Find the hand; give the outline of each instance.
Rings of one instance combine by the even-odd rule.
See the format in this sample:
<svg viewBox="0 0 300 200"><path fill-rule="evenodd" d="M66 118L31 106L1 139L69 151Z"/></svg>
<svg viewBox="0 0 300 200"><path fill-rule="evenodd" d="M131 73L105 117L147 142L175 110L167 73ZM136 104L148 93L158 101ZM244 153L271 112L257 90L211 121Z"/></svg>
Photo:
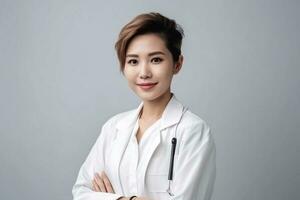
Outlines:
<svg viewBox="0 0 300 200"><path fill-rule="evenodd" d="M133 200L151 200L149 198L145 197L137 197L133 198ZM120 198L116 200L128 200L131 198L129 197L122 197Z"/></svg>
<svg viewBox="0 0 300 200"><path fill-rule="evenodd" d="M151 200L149 198L145 197L138 197L136 198L132 199L134 200Z"/></svg>
<svg viewBox="0 0 300 200"><path fill-rule="evenodd" d="M114 193L115 193L109 179L108 178L104 171L102 171L101 174L97 173L95 173L94 179L92 181L93 191L99 192Z"/></svg>

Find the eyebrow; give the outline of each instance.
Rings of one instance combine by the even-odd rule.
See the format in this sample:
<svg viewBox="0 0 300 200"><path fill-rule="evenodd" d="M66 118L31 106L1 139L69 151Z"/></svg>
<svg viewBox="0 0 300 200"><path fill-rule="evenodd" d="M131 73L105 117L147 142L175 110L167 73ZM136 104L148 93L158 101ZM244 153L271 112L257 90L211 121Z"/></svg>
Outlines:
<svg viewBox="0 0 300 200"><path fill-rule="evenodd" d="M147 55L150 56L151 56L159 54L165 55L166 54L160 51L154 51L156 52L152 52ZM136 54L127 54L126 57L138 57L138 55Z"/></svg>

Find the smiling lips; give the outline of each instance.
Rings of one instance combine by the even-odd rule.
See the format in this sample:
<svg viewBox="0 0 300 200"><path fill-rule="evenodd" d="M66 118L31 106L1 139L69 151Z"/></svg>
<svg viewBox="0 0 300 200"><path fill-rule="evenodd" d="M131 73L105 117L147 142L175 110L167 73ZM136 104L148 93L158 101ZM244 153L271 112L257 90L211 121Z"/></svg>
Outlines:
<svg viewBox="0 0 300 200"><path fill-rule="evenodd" d="M139 87L145 90L147 90L153 88L157 83L158 82L154 83L141 83L137 84Z"/></svg>

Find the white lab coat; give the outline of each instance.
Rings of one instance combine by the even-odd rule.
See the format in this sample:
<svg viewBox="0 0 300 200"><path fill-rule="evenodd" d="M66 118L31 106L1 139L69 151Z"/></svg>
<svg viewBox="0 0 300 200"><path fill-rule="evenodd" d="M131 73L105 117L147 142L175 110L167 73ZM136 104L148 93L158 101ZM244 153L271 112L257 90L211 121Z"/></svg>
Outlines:
<svg viewBox="0 0 300 200"><path fill-rule="evenodd" d="M168 199L177 200L210 200L212 193L216 176L215 145L209 127L202 119L188 110L182 115L184 106L173 96L166 107L162 116L160 134L156 134L155 138L150 150L146 153L141 166L141 171L137 177L139 187L137 196L144 196L154 200ZM137 109L119 114L109 119L103 126L100 135L91 150L87 158L81 167L75 184L72 191L74 200L114 200L124 195L120 180L119 167L122 156L126 148L131 134L143 104L141 103ZM105 171L114 189L115 194L98 192L92 191L92 180L96 172L100 172ZM175 134L175 128L178 123L176 134L177 140L174 162L174 171L173 180L171 183L171 190L174 196L170 196L166 191L169 183L168 178L171 150L171 141Z"/></svg>

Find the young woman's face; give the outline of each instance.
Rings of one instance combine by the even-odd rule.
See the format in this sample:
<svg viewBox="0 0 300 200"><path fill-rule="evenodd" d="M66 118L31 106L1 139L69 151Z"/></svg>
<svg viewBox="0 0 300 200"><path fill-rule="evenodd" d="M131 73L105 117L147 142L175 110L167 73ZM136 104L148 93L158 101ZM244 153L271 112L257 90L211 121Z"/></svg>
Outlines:
<svg viewBox="0 0 300 200"><path fill-rule="evenodd" d="M164 96L170 94L170 87L173 75L177 73L180 69L182 64L182 56L180 56L179 62L175 64L173 61L172 55L165 45L165 43L158 35L154 34L143 34L145 35L136 36L130 43L127 50L124 71L125 78L126 78L130 87L142 100L147 101L152 101Z"/></svg>

